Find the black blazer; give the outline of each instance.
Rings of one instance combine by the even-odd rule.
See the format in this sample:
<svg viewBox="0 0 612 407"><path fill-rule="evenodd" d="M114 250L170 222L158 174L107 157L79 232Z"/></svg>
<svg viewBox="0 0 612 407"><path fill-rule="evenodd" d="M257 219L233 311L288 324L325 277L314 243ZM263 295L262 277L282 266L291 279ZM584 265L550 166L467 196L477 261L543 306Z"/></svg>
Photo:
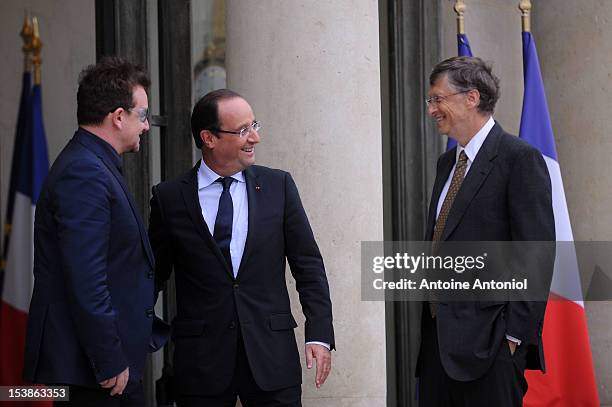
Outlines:
<svg viewBox="0 0 612 407"><path fill-rule="evenodd" d="M288 172L253 165L244 171L248 198L248 233L243 256L236 279L210 233L201 213L197 189L198 163L191 171L175 180L160 184L153 188L149 234L156 259L156 278L159 285L169 278L173 266L175 272L177 300L177 316L173 323L173 337L175 342L174 367L178 393L183 394L209 394L221 392L227 388L234 373L238 335L240 330L255 381L264 390L268 391L301 384L301 369L294 331L297 324L292 314L286 284L285 264L288 260L306 319L305 328L305 341L323 341L334 345L331 302L323 262L294 182Z"/></svg>
<svg viewBox="0 0 612 407"><path fill-rule="evenodd" d="M555 231L550 177L542 154L524 141L507 133L496 123L489 133L470 168L453 203L442 237L442 241L555 241ZM455 380L473 380L483 375L492 364L506 334L522 340L521 347L527 347L527 369L545 369L541 336L546 302L485 301L479 302L440 302L436 317L441 361L447 374ZM437 204L444 185L455 163L456 152L456 147L440 156L437 165L437 173L429 209L426 236L426 240L432 240L436 217ZM538 266L549 281L552 276L554 261L554 250L545 253L538 258ZM424 310L423 318L431 318L428 311Z"/></svg>

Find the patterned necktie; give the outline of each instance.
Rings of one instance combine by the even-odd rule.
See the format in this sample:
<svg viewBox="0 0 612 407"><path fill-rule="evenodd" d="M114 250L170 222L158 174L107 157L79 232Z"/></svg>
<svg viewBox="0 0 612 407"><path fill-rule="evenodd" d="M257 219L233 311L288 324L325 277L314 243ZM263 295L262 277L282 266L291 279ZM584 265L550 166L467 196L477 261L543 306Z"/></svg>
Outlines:
<svg viewBox="0 0 612 407"><path fill-rule="evenodd" d="M461 150L450 185L444 200L436 223L434 228L434 232L432 240L432 252L435 256L437 252L437 248L442 236L451 208L464 179L467 167L467 156L464 151ZM438 302L434 299L430 299L429 306L432 317L436 317Z"/></svg>
<svg viewBox="0 0 612 407"><path fill-rule="evenodd" d="M464 151L461 151L455 169L451 182L443 203L436 223L434 228L434 232L432 240L435 248L436 243L440 241L451 209L456 196L462 184L466 172L467 164L467 156Z"/></svg>
<svg viewBox="0 0 612 407"><path fill-rule="evenodd" d="M223 190L220 196L217 215L215 223L213 236L226 260L231 269L232 267L230 249L230 245L232 234L233 212L233 201L229 189L233 181L233 177L226 177L215 180L223 185Z"/></svg>

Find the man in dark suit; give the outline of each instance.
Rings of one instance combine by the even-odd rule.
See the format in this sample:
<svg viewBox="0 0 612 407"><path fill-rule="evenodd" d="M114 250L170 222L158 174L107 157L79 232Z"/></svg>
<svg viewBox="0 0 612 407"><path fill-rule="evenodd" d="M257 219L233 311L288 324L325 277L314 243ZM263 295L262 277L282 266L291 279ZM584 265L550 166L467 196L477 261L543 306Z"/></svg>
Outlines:
<svg viewBox="0 0 612 407"><path fill-rule="evenodd" d="M140 136L149 129L147 89L151 82L143 69L114 56L88 67L81 73L77 96L79 129L55 161L44 184L36 210L34 233L34 289L29 311L25 354L24 375L26 380L36 383L70 385L70 401L73 405L104 406L138 406L144 404L141 380L146 353L163 345L163 336L152 336L154 296L154 259L145 229L123 178L121 153L139 150Z"/></svg>
<svg viewBox="0 0 612 407"><path fill-rule="evenodd" d="M202 160L191 170L177 179L153 187L149 232L156 259L156 277L163 283L174 268L176 281L177 315L173 323L173 337L175 341L174 368L179 406L234 406L238 396L244 406L301 406L301 370L294 332L297 325L292 315L286 284L285 261L289 263L305 316L306 364L309 369L316 360L316 387L324 383L331 367L330 349L334 349L331 302L323 262L294 182L288 172L254 165L254 147L260 140L260 126L246 100L231 90L223 89L206 94L194 107L191 120L192 133L196 144L202 151Z"/></svg>
<svg viewBox="0 0 612 407"><path fill-rule="evenodd" d="M555 233L550 180L544 159L538 151L518 138L507 133L493 120L492 115L499 96L499 82L488 65L478 58L456 57L440 62L431 72L429 97L427 101L429 113L436 121L439 132L455 139L458 146L441 155L437 164L437 173L430 204L426 238L436 246L448 241L555 241ZM423 307L422 336L417 372L420 379L420 405L428 407L445 406L487 407L521 406L527 385L523 374L525 369L544 369L541 335L546 302L508 301L445 302L432 300ZM536 260L544 279L550 281L554 260L554 250L543 250Z"/></svg>

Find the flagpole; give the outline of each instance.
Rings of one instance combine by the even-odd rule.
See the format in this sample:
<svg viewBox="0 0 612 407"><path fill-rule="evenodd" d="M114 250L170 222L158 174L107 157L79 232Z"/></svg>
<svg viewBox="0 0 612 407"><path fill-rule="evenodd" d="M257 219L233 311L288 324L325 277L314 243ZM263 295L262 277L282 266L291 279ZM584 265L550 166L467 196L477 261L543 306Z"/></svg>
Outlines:
<svg viewBox="0 0 612 407"><path fill-rule="evenodd" d="M464 17L464 13L467 7L466 6L463 0L456 0L454 7L454 9L457 15L457 34L465 34Z"/></svg>
<svg viewBox="0 0 612 407"><path fill-rule="evenodd" d="M42 62L41 53L42 43L40 39L39 30L38 20L35 15L32 20L33 22L33 32L31 45L32 53L32 57L33 73L34 79L33 81L34 85L41 85L41 71L40 67Z"/></svg>
<svg viewBox="0 0 612 407"><path fill-rule="evenodd" d="M22 37L23 43L22 50L24 54L24 71L31 71L31 60L30 55L32 51L32 43L33 29L31 20L28 12L26 9L25 13L23 26L20 35Z"/></svg>
<svg viewBox="0 0 612 407"><path fill-rule="evenodd" d="M31 70L31 42L33 33L33 29L28 10L24 10L24 20L20 35L23 42L22 51L24 55L24 65L23 72L27 72ZM0 246L2 250L0 253L0 295L2 292L2 282L3 276L2 274L5 267L4 250L4 245L6 237L11 233L11 225L8 218L5 218L4 226ZM0 216L5 216L6 208L1 208L2 212ZM0 179L2 179L2 168L0 165ZM1 203L2 191L0 187L0 201Z"/></svg>
<svg viewBox="0 0 612 407"><path fill-rule="evenodd" d="M522 29L523 32L530 32L530 14L532 6L531 1L529 0L521 0L518 7L521 10Z"/></svg>

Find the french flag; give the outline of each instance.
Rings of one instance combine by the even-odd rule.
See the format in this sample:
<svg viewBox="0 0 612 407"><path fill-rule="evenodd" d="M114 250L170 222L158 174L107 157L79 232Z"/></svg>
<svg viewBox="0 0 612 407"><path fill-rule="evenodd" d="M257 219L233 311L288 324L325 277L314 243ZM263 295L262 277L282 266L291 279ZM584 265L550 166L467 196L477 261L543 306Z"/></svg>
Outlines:
<svg viewBox="0 0 612 407"><path fill-rule="evenodd" d="M22 376L27 314L33 286L33 236L35 207L49 167L48 154L42 115L42 101L40 84L31 85L31 72L24 72L13 156L5 227L4 250L0 272L0 385L16 385L23 384Z"/></svg>
<svg viewBox="0 0 612 407"><path fill-rule="evenodd" d="M546 360L546 374L536 371L526 371L529 388L524 400L524 407L599 407L599 403L583 301L577 261L575 250L558 250L544 324L543 337ZM524 96L519 136L541 151L547 165L552 184L553 206L557 241L573 242L573 236L545 93L534 40L530 32L522 32L524 68Z"/></svg>

